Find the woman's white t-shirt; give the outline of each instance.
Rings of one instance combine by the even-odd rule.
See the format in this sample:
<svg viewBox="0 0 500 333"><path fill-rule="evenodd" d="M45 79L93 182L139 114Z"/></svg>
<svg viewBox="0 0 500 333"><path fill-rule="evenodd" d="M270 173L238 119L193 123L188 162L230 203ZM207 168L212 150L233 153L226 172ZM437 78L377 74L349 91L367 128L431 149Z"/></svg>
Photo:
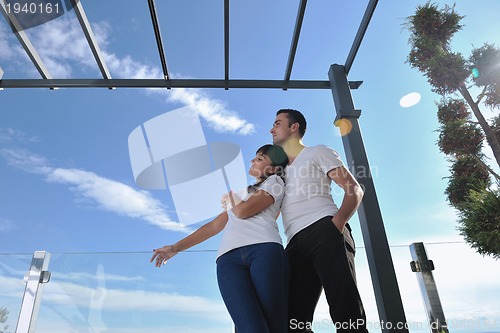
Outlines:
<svg viewBox="0 0 500 333"><path fill-rule="evenodd" d="M323 145L316 145L318 146L305 147L290 165L286 166L285 173L286 193L282 204L281 211L284 229L288 243L296 233L322 218L326 216L332 216L337 213L338 208L334 202L331 193L331 180L327 173L331 170L344 165L338 154L335 150Z"/></svg>
<svg viewBox="0 0 500 333"><path fill-rule="evenodd" d="M284 181L278 176L271 174L263 183L259 185L258 190L262 190L271 195L274 199L274 203L260 213L248 218L242 219L235 216L232 210L228 210L228 221L224 229L218 252L218 257L229 251L243 246L268 242L273 242L282 244L282 240L280 236L276 220L285 192ZM251 195L247 192L247 194L243 201L247 201Z"/></svg>

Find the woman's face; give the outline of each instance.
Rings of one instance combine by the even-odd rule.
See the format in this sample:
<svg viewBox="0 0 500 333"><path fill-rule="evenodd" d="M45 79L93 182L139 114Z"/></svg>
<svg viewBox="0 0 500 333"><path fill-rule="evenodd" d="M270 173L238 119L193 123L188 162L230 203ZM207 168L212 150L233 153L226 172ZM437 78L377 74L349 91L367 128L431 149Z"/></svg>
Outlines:
<svg viewBox="0 0 500 333"><path fill-rule="evenodd" d="M272 163L269 157L261 153L257 153L257 155L251 161L251 166L249 172L249 174L259 180L266 178L269 174L273 173L273 170Z"/></svg>

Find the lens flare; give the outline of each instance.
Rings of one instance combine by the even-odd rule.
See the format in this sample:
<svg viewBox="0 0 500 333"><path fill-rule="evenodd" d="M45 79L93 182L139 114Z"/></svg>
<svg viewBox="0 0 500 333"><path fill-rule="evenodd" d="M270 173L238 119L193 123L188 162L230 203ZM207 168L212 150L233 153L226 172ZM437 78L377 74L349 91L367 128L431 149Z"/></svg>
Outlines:
<svg viewBox="0 0 500 333"><path fill-rule="evenodd" d="M413 106L419 103L421 99L421 95L419 93L415 92L403 96L400 100L400 106L406 108Z"/></svg>
<svg viewBox="0 0 500 333"><path fill-rule="evenodd" d="M343 118L344 119L340 119L334 122L334 125L339 128L341 137L342 136L345 136L349 134L351 132L352 128L352 124L350 120Z"/></svg>
<svg viewBox="0 0 500 333"><path fill-rule="evenodd" d="M478 78L480 74L478 69L477 68L473 68L472 70L472 74L474 78Z"/></svg>

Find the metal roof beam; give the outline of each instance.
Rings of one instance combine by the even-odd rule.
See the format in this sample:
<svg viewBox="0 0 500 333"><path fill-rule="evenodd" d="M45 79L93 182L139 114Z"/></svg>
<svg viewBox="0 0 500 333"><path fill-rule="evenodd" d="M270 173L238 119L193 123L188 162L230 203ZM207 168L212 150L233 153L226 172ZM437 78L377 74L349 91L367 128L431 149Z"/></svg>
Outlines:
<svg viewBox="0 0 500 333"><path fill-rule="evenodd" d="M359 27L344 66L347 74L348 74L350 70L363 39L367 29L376 7L379 0L370 0L365 11L365 13Z"/></svg>
<svg viewBox="0 0 500 333"><path fill-rule="evenodd" d="M331 89L329 81L309 80L293 80L289 81L281 80L233 80L211 79L174 79L170 80L156 79L53 79L49 80L33 79L9 79L7 80L0 80L0 88L105 88L188 88L256 88L279 89ZM349 81L349 85L351 89L356 89L361 85L362 81Z"/></svg>
<svg viewBox="0 0 500 333"><path fill-rule="evenodd" d="M160 60L161 61L164 77L166 80L170 80L167 65L166 57L164 51L161 34L154 0L148 0L149 8L151 16L153 27L158 48Z"/></svg>
<svg viewBox="0 0 500 333"><path fill-rule="evenodd" d="M9 13L6 8L5 0L0 0L0 10L4 17L11 27L14 33L24 49L26 53L33 63L40 74L44 79L51 79L52 77L48 70L43 63L43 62L31 42L27 35L24 31L17 19L12 12Z"/></svg>
<svg viewBox="0 0 500 333"><path fill-rule="evenodd" d="M105 63L100 49L97 43L96 39L89 22L82 5L80 0L70 0L78 20L80 24L89 45L103 77L105 79L111 79L110 73Z"/></svg>
<svg viewBox="0 0 500 333"><path fill-rule="evenodd" d="M225 80L229 80L229 18L230 20L229 11L229 0L225 0L224 3L224 56L225 76Z"/></svg>
<svg viewBox="0 0 500 333"><path fill-rule="evenodd" d="M289 80L291 76L292 69L298 44L299 39L307 2L307 0L301 0L299 7L295 25L292 41L291 47L290 48L288 61L285 76L285 80Z"/></svg>

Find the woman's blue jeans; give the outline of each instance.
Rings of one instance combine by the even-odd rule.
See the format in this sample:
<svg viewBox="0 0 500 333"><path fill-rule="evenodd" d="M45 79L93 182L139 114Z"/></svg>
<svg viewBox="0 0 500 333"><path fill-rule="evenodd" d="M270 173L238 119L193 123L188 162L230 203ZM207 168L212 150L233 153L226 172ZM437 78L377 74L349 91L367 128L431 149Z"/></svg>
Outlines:
<svg viewBox="0 0 500 333"><path fill-rule="evenodd" d="M236 327L238 333L288 333L288 260L281 244L269 242L244 246L230 251L217 258L217 275L220 291L225 304Z"/></svg>

